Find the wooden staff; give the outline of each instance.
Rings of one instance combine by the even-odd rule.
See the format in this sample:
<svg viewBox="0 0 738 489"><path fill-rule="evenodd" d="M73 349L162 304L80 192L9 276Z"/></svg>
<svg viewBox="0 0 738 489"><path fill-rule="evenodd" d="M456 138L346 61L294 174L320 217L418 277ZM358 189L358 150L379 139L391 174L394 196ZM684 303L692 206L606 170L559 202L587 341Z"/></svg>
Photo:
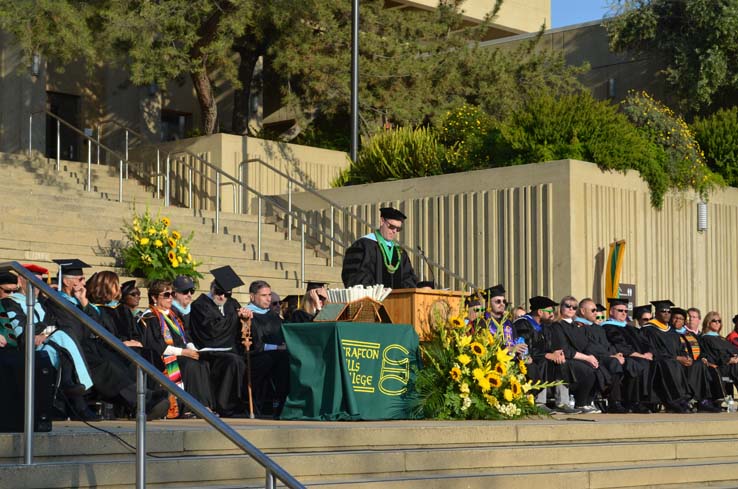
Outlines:
<svg viewBox="0 0 738 489"><path fill-rule="evenodd" d="M247 383L247 387L249 407L249 415L250 419L254 419L253 397L252 392L251 368L250 361L250 349L252 344L251 331L251 319L241 318L242 330L241 328L242 338L242 343L246 349Z"/></svg>

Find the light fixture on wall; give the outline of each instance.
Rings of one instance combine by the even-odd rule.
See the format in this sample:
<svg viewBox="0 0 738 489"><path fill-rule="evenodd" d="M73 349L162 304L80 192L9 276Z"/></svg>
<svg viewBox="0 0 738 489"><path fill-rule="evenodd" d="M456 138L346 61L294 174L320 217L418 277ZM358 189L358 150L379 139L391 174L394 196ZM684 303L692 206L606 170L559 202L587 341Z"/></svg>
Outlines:
<svg viewBox="0 0 738 489"><path fill-rule="evenodd" d="M707 230L708 226L708 220L707 203L703 201L699 201L697 205L697 228L698 232L703 232Z"/></svg>
<svg viewBox="0 0 738 489"><path fill-rule="evenodd" d="M616 95L616 82L615 78L609 78L607 83L608 97L608 98L614 99Z"/></svg>
<svg viewBox="0 0 738 489"><path fill-rule="evenodd" d="M33 77L37 77L40 75L41 63L41 57L39 53L34 53L32 59L31 70L31 74Z"/></svg>

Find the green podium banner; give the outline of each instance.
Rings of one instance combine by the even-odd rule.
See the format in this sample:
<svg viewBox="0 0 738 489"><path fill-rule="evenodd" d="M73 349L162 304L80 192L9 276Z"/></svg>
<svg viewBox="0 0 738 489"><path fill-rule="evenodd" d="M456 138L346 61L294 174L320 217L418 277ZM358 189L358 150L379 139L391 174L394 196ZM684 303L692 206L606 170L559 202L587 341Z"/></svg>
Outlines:
<svg viewBox="0 0 738 489"><path fill-rule="evenodd" d="M418 335L412 326L375 323L358 323L339 322L335 323L286 323L282 327L290 359L290 390L280 419L299 420L363 420L410 419L410 403L413 369L420 364Z"/></svg>

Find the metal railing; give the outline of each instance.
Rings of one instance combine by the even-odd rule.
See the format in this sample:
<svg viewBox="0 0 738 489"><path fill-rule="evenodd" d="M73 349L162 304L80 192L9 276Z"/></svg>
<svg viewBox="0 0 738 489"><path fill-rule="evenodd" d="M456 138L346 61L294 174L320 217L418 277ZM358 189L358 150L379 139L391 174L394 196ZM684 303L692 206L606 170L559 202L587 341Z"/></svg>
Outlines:
<svg viewBox="0 0 738 489"><path fill-rule="evenodd" d="M24 465L33 465L35 364L34 323L35 289L39 289L51 301L62 308L126 359L136 365L136 386L137 396L136 419L136 489L146 489L146 375L150 376L159 384L186 404L193 412L259 463L265 470L265 488L274 489L277 479L292 489L304 488L303 485L226 423L212 413L191 395L180 388L106 329L101 326L44 282L39 279L16 261L0 263L0 270L5 271L12 270L27 281L25 292L27 321L24 327L25 349L25 383L24 398L25 402L23 447Z"/></svg>
<svg viewBox="0 0 738 489"><path fill-rule="evenodd" d="M293 186L296 185L325 203L330 210L330 231L328 235L330 239L330 264L334 267L334 243L338 243L345 251L352 243L335 239L335 214L336 210L342 213L345 220L350 220L370 231L375 228L372 224L342 205L324 196L324 195L260 158L248 158L241 163L249 164L253 162L259 164L288 181L287 190L288 208L291 212L294 208L292 201ZM421 251L399 242L403 249L417 258L423 263L454 278L472 288L478 288L475 284L444 266L430 259ZM297 210L306 214L309 211ZM421 280L423 280L422 271L421 267ZM291 226L291 221L288 221L288 226Z"/></svg>

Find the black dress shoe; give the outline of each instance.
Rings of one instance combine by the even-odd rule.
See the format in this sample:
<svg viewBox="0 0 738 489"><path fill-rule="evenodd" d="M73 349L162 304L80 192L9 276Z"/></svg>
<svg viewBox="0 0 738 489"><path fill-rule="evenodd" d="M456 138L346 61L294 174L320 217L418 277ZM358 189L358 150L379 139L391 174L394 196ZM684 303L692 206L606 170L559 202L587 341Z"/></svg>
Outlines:
<svg viewBox="0 0 738 489"><path fill-rule="evenodd" d="M85 409L78 413L72 419L77 421L81 421L92 422L102 421L103 417L91 410L86 406Z"/></svg>
<svg viewBox="0 0 738 489"><path fill-rule="evenodd" d="M706 399L699 402L696 409L700 412L711 412L713 413L722 412L722 409L716 406L709 400Z"/></svg>
<svg viewBox="0 0 738 489"><path fill-rule="evenodd" d="M168 397L157 401L155 396L147 405L146 408L147 420L149 421L163 418L167 414L170 405Z"/></svg>
<svg viewBox="0 0 738 489"><path fill-rule="evenodd" d="M628 411L623 405L620 401L613 401L613 402L609 404L607 409L607 413L616 413L618 414L627 413Z"/></svg>
<svg viewBox="0 0 738 489"><path fill-rule="evenodd" d="M685 406L680 403L676 402L668 402L664 403L666 411L671 413L684 414L690 412Z"/></svg>
<svg viewBox="0 0 738 489"><path fill-rule="evenodd" d="M630 412L638 414L649 414L652 412L646 405L639 403L634 403L629 406L629 408Z"/></svg>
<svg viewBox="0 0 738 489"><path fill-rule="evenodd" d="M83 384L77 383L62 386L62 391L66 397L72 397L83 396L86 391L86 389Z"/></svg>

